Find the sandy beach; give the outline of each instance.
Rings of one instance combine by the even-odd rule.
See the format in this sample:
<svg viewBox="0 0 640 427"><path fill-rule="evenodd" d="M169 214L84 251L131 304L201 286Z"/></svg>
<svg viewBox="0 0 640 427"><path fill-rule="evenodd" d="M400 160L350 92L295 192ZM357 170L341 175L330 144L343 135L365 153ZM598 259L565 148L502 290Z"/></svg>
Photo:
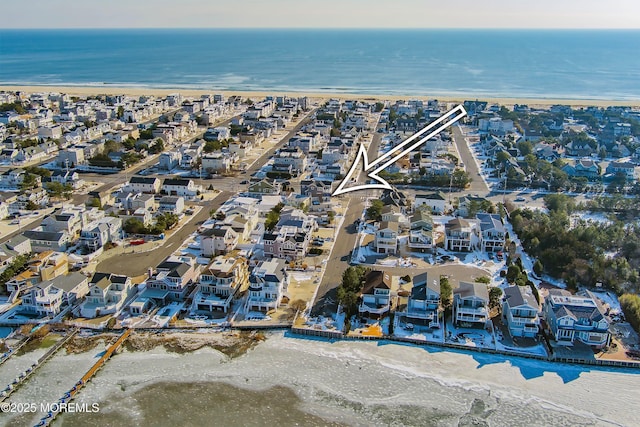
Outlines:
<svg viewBox="0 0 640 427"><path fill-rule="evenodd" d="M489 97L471 94L465 95L446 96L422 94L402 95L380 95L349 93L325 93L297 92L263 91L225 91L201 89L189 89L179 88L171 89L128 87L121 87L108 85L102 86L10 86L0 85L0 91L21 91L29 93L55 92L79 96L111 95L124 94L135 96L151 95L164 96L174 93L180 93L185 96L198 97L203 94L221 93L226 96L239 95L245 98L253 98L260 99L270 95L282 95L296 97L304 96L321 100L330 98L349 99L394 100L403 99L436 99L446 102L461 102L465 100L477 99L507 106L511 106L515 104L526 104L534 107L538 106L543 107L557 104L568 105L576 107L583 106L633 106L640 107L640 100L567 99L523 98L509 98Z"/></svg>

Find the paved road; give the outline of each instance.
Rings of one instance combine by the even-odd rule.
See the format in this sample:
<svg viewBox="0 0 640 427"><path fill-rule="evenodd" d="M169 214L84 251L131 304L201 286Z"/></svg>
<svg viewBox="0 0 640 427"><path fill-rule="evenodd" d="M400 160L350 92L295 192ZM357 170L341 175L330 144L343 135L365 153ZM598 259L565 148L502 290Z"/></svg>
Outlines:
<svg viewBox="0 0 640 427"><path fill-rule="evenodd" d="M361 217L365 202L363 198L372 192L356 191L342 195L344 205L349 201L343 224L336 237L330 259L328 260L323 279L319 287L312 311L313 315L337 311L337 303L336 298L337 286L341 283L343 271L349 267L350 255L355 245L358 234L354 222ZM370 159L377 158L381 135L376 132L368 149L368 155ZM361 174L357 183L365 183L366 174Z"/></svg>
<svg viewBox="0 0 640 427"><path fill-rule="evenodd" d="M481 176L477 164L465 139L459 126L456 124L451 127L454 142L460 155L460 159L464 164L467 171L472 180L470 187L465 190L466 193L473 194L477 194L482 196L486 195L490 191Z"/></svg>
<svg viewBox="0 0 640 427"><path fill-rule="evenodd" d="M127 252L110 258L99 263L96 268L96 272L102 272L124 274L133 277L145 274L150 266L154 268L164 260L168 256L180 247L197 228L201 226L203 222L208 219L210 210L217 209L235 193L223 191L216 197L210 201L181 228L169 237L163 245L155 249L146 252L136 253Z"/></svg>

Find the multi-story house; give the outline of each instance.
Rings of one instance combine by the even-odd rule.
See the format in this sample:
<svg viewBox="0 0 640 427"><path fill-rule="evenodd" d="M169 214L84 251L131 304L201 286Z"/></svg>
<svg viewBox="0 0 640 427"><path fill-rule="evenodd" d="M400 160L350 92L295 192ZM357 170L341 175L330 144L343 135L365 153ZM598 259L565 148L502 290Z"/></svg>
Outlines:
<svg viewBox="0 0 640 427"><path fill-rule="evenodd" d="M68 275L63 275L47 281L42 282L28 289L21 297L22 302L20 307L22 311L35 314L41 316L54 317L59 314L63 306L70 306L87 294L89 290L87 277L79 272L75 272Z"/></svg>
<svg viewBox="0 0 640 427"><path fill-rule="evenodd" d="M31 242L32 252L41 252L49 250L64 252L71 240L70 236L66 231L54 232L48 232L40 230L28 230L23 233L24 236L28 238Z"/></svg>
<svg viewBox="0 0 640 427"><path fill-rule="evenodd" d="M89 293L80 308L80 316L88 318L93 318L115 313L121 309L127 297L132 285L131 279L126 276L107 273L95 273L92 278L89 284Z"/></svg>
<svg viewBox="0 0 640 427"><path fill-rule="evenodd" d="M225 254L233 250L237 246L239 239L238 234L229 226L220 226L214 228L205 230L201 235L200 246L202 255L208 257L216 255Z"/></svg>
<svg viewBox="0 0 640 427"><path fill-rule="evenodd" d="M622 162L614 161L610 162L605 171L609 174L622 174L626 180L631 181L635 181L637 175L635 169L635 164L628 162Z"/></svg>
<svg viewBox="0 0 640 427"><path fill-rule="evenodd" d="M284 260L275 258L270 260L260 262L252 271L249 278L249 296L246 303L245 310L267 311L277 309L282 299L283 293L287 287L289 282L289 278L285 268L286 264Z"/></svg>
<svg viewBox="0 0 640 427"><path fill-rule="evenodd" d="M538 332L540 323L540 318L538 314L540 311L540 307L529 286L511 286L504 289L503 316L508 326L511 336L516 337L535 337Z"/></svg>
<svg viewBox="0 0 640 427"><path fill-rule="evenodd" d="M431 214L442 214L446 209L447 204L445 195L440 192L435 193L416 195L415 198L414 209L416 209L420 206L425 205L431 207Z"/></svg>
<svg viewBox="0 0 640 427"><path fill-rule="evenodd" d="M152 177L132 176L129 181L125 187L125 191L136 193L148 193L155 194L160 192L161 186L161 182L158 178Z"/></svg>
<svg viewBox="0 0 640 427"><path fill-rule="evenodd" d="M108 242L112 242L120 239L122 231L122 220L119 218L109 216L92 222L83 227L80 236L81 244L89 249L89 251L94 252L104 246Z"/></svg>
<svg viewBox="0 0 640 427"><path fill-rule="evenodd" d="M197 281L200 273L200 267L196 264L194 259L186 257L180 258L170 257L157 266L155 274L150 277L147 282L147 291L159 291L159 294L154 294L161 303L166 303L167 300L180 301L184 301L190 289L191 285Z"/></svg>
<svg viewBox="0 0 640 427"><path fill-rule="evenodd" d="M238 294L244 291L248 288L248 273L247 260L243 258L239 258L223 257L221 256L214 259L201 273L198 286L198 290L194 297L193 302L192 309L197 311L210 313L217 312L228 313L231 307L231 303Z"/></svg>
<svg viewBox="0 0 640 427"><path fill-rule="evenodd" d="M425 272L418 275L414 276L411 294L408 299L406 311L401 314L406 323L410 323L414 326L414 330L440 328L440 324L443 311L440 300L440 286L439 277L429 277L429 273Z"/></svg>
<svg viewBox="0 0 640 427"><path fill-rule="evenodd" d="M478 283L460 282L458 288L454 289L453 294L454 298L453 305L453 320L455 325L479 327L484 328L489 321L489 310L488 312L489 299L488 290L486 284Z"/></svg>
<svg viewBox="0 0 640 427"><path fill-rule="evenodd" d="M183 212L185 207L184 198L180 196L165 196L160 199L158 211L171 213L179 215Z"/></svg>
<svg viewBox="0 0 640 427"><path fill-rule="evenodd" d="M162 190L164 191L169 195L173 195L182 196L186 198L191 198L197 195L198 189L193 181L189 179L172 179L168 178L163 181Z"/></svg>
<svg viewBox="0 0 640 427"><path fill-rule="evenodd" d="M468 220L458 217L451 220L445 224L445 247L447 250L458 251L470 251L478 244L478 239L477 222L474 220Z"/></svg>
<svg viewBox="0 0 640 427"><path fill-rule="evenodd" d="M433 219L426 209L417 209L414 213L411 219L408 245L411 250L424 252L433 250L434 246L433 225Z"/></svg>
<svg viewBox="0 0 640 427"><path fill-rule="evenodd" d="M569 291L553 288L545 299L543 311L548 331L560 345L573 345L577 340L594 348L602 348L609 345L610 339L609 324L603 307L598 298L588 291L580 295L572 295Z"/></svg>
<svg viewBox="0 0 640 427"><path fill-rule="evenodd" d="M391 222L381 221L375 235L374 246L375 246L376 252L386 254L396 254L398 247L398 222Z"/></svg>
<svg viewBox="0 0 640 427"><path fill-rule="evenodd" d="M479 213L476 216L480 223L480 237L482 250L489 252L498 252L504 249L506 233L501 217L497 214Z"/></svg>
<svg viewBox="0 0 640 427"><path fill-rule="evenodd" d="M360 297L361 301L358 307L359 316L375 319L379 319L387 315L390 311L392 307L392 278L390 273L381 271L374 270L366 274L363 286L360 293Z"/></svg>

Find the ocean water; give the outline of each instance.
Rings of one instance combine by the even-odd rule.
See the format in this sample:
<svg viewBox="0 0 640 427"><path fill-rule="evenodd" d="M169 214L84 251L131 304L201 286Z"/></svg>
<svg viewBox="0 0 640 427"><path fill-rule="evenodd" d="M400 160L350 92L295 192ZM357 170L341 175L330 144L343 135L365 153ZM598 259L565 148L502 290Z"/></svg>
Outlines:
<svg viewBox="0 0 640 427"><path fill-rule="evenodd" d="M293 91L434 96L447 95L623 100L640 98L640 31L530 30L237 30L231 29L151 30L0 30L0 85L80 85L229 90Z"/></svg>
<svg viewBox="0 0 640 427"><path fill-rule="evenodd" d="M78 396L77 402L88 406L97 403L100 409L97 413L63 414L59 425L75 427L137 425L169 426L236 425L258 426L329 425L372 426L629 426L638 425L640 393L637 371L600 369L475 353L449 351L383 342L336 342L288 337L282 333L271 333L267 339L245 355L231 360L215 350L204 349L184 354L171 353L159 348L145 352L124 352L113 357ZM17 402L48 402L56 399L77 380L99 354L101 347L80 355L57 355L32 379L11 398ZM42 414L25 414L10 417L4 426L33 425Z"/></svg>

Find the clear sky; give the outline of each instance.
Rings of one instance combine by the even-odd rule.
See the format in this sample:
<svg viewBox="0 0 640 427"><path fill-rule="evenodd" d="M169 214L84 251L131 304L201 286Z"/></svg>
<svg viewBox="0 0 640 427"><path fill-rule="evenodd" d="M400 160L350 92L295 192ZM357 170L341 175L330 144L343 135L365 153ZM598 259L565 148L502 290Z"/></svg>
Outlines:
<svg viewBox="0 0 640 427"><path fill-rule="evenodd" d="M640 28L640 0L634 0L374 0L141 0L16 0L3 2L0 6L0 28L180 28L211 27L326 28L579 28Z"/></svg>

